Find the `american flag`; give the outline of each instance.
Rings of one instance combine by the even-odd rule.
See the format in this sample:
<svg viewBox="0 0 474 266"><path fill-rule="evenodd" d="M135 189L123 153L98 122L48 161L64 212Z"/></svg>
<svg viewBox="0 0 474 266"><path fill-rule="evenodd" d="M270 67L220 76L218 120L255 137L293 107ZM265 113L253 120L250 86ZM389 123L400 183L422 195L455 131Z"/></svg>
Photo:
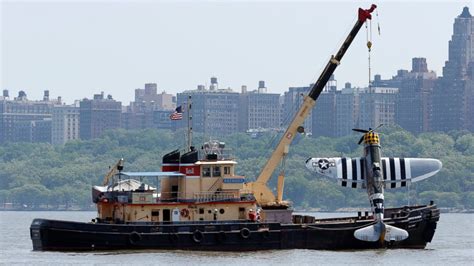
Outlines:
<svg viewBox="0 0 474 266"><path fill-rule="evenodd" d="M182 111L182 106L178 106L175 110L170 116L170 119L173 120L181 120L183 116Z"/></svg>

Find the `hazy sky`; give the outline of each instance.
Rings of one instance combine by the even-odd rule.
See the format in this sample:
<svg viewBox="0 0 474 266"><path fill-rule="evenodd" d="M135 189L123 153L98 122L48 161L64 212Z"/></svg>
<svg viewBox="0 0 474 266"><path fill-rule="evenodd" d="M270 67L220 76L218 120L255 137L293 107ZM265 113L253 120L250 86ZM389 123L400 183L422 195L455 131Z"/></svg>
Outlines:
<svg viewBox="0 0 474 266"><path fill-rule="evenodd" d="M331 55L335 53L355 22L358 7L368 8L371 2L361 1L192 1L186 2L162 1L1 1L1 89L10 89L10 96L16 96L19 90L26 90L29 99L40 99L44 90L49 88L51 97L62 96L68 103L103 91L128 104L133 98L135 88L142 88L144 83L156 82L159 89L173 94L186 89L194 89L199 84L208 84L211 76L218 77L220 87L230 87L239 92L242 84L255 89L259 80L265 80L269 91L282 93L291 86L304 86L315 81ZM372 22L373 32L372 73L380 73L383 78L390 78L399 69L411 69L411 57L426 57L429 68L441 75L444 63L448 58L448 42L451 38L454 19L460 14L464 6L468 6L474 15L473 1L373 1L379 6L378 15ZM339 88L348 80L357 86L366 86L368 82L368 70L366 40L366 31L363 27L335 73ZM378 22L381 28L381 36L376 31Z"/></svg>

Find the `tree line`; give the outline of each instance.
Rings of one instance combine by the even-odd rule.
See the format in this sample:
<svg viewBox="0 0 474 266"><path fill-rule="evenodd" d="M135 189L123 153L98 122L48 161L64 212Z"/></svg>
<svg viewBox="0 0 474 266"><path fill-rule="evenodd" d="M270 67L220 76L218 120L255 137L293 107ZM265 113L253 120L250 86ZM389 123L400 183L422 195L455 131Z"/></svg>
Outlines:
<svg viewBox="0 0 474 266"><path fill-rule="evenodd" d="M184 131L175 132L152 129L133 131L120 129L106 132L101 138L85 141L73 141L61 146L39 143L8 143L0 147L0 207L10 206L31 209L95 209L91 202L91 186L100 185L109 166L114 164L120 158L125 158L125 171L160 171L162 156L173 149L184 148ZM401 206L411 204L425 204L434 199L438 206L466 209L474 209L474 133L462 131L454 131L447 133L425 133L416 136L397 127L381 129L382 155L386 157L416 157L435 158L443 161L443 169L435 176L405 188L386 190L386 205L391 206ZM360 134L337 138L297 136L290 149L290 153L285 163L285 180L284 197L292 202L294 207L300 209L318 208L322 210L332 210L348 207L368 207L366 191L341 187L334 181L315 174L307 170L304 165L307 158L338 156L359 157L362 153L362 146L357 144ZM243 133L238 133L220 138L232 152L238 162L236 174L246 176L248 181L255 180L281 135L265 134L255 138ZM195 133L194 142L199 148L204 136ZM281 170L277 168L270 182L271 187L276 187L276 175Z"/></svg>

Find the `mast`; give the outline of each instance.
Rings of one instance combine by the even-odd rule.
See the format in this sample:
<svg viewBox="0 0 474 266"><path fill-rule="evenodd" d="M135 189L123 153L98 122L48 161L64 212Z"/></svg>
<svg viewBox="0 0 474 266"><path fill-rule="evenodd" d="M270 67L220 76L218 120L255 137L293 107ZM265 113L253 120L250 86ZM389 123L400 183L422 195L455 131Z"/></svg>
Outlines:
<svg viewBox="0 0 474 266"><path fill-rule="evenodd" d="M188 130L187 149L188 152L191 151L192 141L192 119L191 111L192 105L192 99L191 95L188 96L187 107L187 121L188 125L187 126Z"/></svg>

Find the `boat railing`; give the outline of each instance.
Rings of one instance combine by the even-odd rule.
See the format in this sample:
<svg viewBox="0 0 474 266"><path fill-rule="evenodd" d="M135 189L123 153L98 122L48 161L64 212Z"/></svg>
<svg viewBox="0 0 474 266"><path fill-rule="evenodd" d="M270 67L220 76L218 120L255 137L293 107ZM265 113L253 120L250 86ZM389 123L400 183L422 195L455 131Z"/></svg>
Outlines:
<svg viewBox="0 0 474 266"><path fill-rule="evenodd" d="M233 200L237 200L241 199L234 193L222 192L211 192L205 191L207 192L195 192L194 195L194 200L201 202L222 201Z"/></svg>
<svg viewBox="0 0 474 266"><path fill-rule="evenodd" d="M115 191L106 193L105 196L109 201L124 203L151 203L185 201L207 202L222 201L233 201L245 199L250 200L252 199L250 191L241 190L240 193L233 192L213 191L205 191L188 193L182 192L166 192L158 193L151 191Z"/></svg>
<svg viewBox="0 0 474 266"><path fill-rule="evenodd" d="M255 201L255 197L253 193L253 191L246 189L241 189L240 192L240 196L241 200Z"/></svg>
<svg viewBox="0 0 474 266"><path fill-rule="evenodd" d="M186 199L186 193L182 192L163 192L159 193L157 198L156 201L158 202L177 201L181 201Z"/></svg>
<svg viewBox="0 0 474 266"><path fill-rule="evenodd" d="M202 149L198 151L198 155L201 160L207 160L207 156L210 154L215 154L217 160L233 160L235 157L231 149L224 149L217 151L211 150L213 151L207 151Z"/></svg>

